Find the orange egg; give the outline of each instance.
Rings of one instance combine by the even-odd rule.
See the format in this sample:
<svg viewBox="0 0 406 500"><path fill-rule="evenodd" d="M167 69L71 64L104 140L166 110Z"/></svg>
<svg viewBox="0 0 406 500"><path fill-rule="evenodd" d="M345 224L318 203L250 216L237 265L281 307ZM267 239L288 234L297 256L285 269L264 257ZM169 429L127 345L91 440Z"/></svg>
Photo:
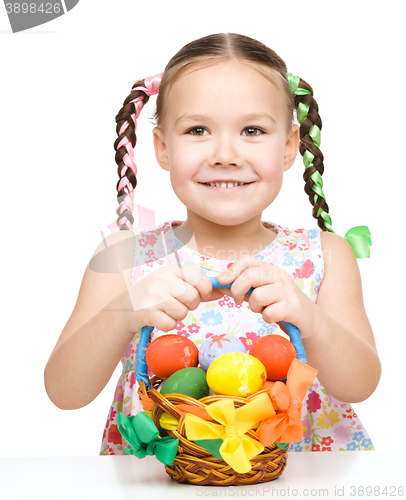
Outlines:
<svg viewBox="0 0 406 500"><path fill-rule="evenodd" d="M198 367L198 349L193 342L180 335L163 335L150 343L146 350L145 358L149 369L159 377L165 379L169 377L178 370L185 368L194 367Z"/></svg>
<svg viewBox="0 0 406 500"><path fill-rule="evenodd" d="M297 357L295 349L292 343L282 336L274 334L275 335L266 335L257 340L250 349L249 354L260 360L266 368L267 376L267 380L275 381L280 380L286 377L291 363L294 358Z"/></svg>

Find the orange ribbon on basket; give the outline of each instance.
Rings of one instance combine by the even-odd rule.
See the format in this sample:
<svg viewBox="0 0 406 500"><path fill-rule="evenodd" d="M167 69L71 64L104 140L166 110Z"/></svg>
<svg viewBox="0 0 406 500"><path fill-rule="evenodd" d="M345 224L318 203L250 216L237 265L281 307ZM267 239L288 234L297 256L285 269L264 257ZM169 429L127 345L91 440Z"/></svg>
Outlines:
<svg viewBox="0 0 406 500"><path fill-rule="evenodd" d="M302 402L308 390L311 386L318 373L318 370L307 365L295 358L292 362L288 371L286 384L280 381L274 382L268 391L273 407L277 411L276 415L269 417L262 422L257 430L259 434L261 444L266 447L275 442L280 443L292 443L300 441L303 437L303 426L301 418Z"/></svg>
<svg viewBox="0 0 406 500"><path fill-rule="evenodd" d="M212 419L204 407L195 406L186 404L176 404L174 405L178 412L182 417L185 417L186 413L190 413L200 417L205 420L212 420ZM151 411L155 403L150 397L140 394L140 400L145 412L146 411Z"/></svg>
<svg viewBox="0 0 406 500"><path fill-rule="evenodd" d="M208 413L205 407L199 407L186 404L175 404L175 407L182 417L185 417L186 413L190 413L194 415L199 417L204 420L212 420L212 418Z"/></svg>
<svg viewBox="0 0 406 500"><path fill-rule="evenodd" d="M147 396L146 396L143 394L140 395L140 400L144 410L150 411L154 405L155 404L153 400Z"/></svg>

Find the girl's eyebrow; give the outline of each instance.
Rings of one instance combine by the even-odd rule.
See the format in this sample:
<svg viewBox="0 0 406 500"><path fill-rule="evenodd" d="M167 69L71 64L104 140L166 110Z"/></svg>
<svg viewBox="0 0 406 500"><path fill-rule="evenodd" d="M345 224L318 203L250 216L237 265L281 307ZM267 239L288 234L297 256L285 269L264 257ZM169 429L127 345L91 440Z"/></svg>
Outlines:
<svg viewBox="0 0 406 500"><path fill-rule="evenodd" d="M177 118L174 125L176 125L179 123L190 120L191 121L210 121L210 117L209 116L201 115L192 115L182 114L181 116Z"/></svg>
<svg viewBox="0 0 406 500"><path fill-rule="evenodd" d="M242 116L242 119L247 121L266 120L276 123L276 122L275 118L271 115L267 113L256 114L254 113L252 114L247 114Z"/></svg>
<svg viewBox="0 0 406 500"><path fill-rule="evenodd" d="M212 120L210 116L206 115L191 115L183 114L177 118L174 125L177 125L179 123L190 120L191 121L204 122L209 122ZM267 120L271 122L276 123L276 121L274 117L267 113L255 114L247 114L242 116L241 119L245 121Z"/></svg>

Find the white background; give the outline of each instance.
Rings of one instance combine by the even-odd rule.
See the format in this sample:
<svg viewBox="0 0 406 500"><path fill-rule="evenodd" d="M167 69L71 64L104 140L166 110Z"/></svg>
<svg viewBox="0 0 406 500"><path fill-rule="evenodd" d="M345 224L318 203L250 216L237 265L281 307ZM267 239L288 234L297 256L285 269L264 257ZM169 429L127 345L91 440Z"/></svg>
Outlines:
<svg viewBox="0 0 406 500"><path fill-rule="evenodd" d="M73 411L61 411L50 402L44 389L43 371L52 350L73 309L86 266L108 225L116 219L116 185L118 178L114 159L115 117L135 80L161 72L169 60L187 42L217 32L235 32L254 37L275 50L286 62L290 72L303 77L313 87L323 122L321 149L325 157L324 189L335 231L343 237L351 226L368 225L372 234L371 258L358 260L362 276L365 305L375 336L383 367L381 385L367 401L353 405L379 450L405 449L405 436L401 429L406 411L403 395L404 337L404 192L404 87L405 83L403 7L401 2L345 1L335 2L315 1L172 1L141 2L132 0L82 0L72 11L50 23L13 35L4 9L0 4L0 139L2 238L1 251L1 369L0 456L24 456L97 455L120 367L102 392L88 407ZM155 210L157 224L185 216L185 210L172 191L168 174L159 167L153 153L151 117L153 98L138 121L136 159L139 170L134 202ZM295 228L316 226L304 187L302 156L285 175L284 187L276 202L263 213L263 219Z"/></svg>

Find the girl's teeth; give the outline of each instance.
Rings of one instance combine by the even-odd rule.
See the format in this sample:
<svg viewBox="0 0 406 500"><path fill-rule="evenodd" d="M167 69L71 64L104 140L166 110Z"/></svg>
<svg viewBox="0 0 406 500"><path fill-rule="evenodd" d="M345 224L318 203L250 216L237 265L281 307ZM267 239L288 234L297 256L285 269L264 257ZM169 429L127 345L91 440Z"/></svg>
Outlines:
<svg viewBox="0 0 406 500"><path fill-rule="evenodd" d="M241 183L235 182L237 183L227 183L229 184L223 183L208 183L212 186L215 187L228 188L235 187L239 185L243 185L245 183Z"/></svg>

